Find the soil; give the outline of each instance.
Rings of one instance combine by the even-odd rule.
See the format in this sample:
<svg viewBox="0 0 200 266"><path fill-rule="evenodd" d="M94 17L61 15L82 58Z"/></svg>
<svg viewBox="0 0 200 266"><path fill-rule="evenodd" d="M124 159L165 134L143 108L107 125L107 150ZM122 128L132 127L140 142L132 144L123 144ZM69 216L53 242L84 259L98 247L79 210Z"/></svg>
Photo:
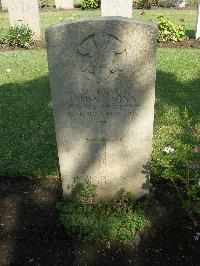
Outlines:
<svg viewBox="0 0 200 266"><path fill-rule="evenodd" d="M33 44L33 45L28 48L14 47L12 47L6 44L1 44L0 42L0 52L3 51L13 51L20 50L18 51L25 50L40 50L45 49L45 45L44 41L40 40L42 41L38 41Z"/></svg>
<svg viewBox="0 0 200 266"><path fill-rule="evenodd" d="M200 39L196 40L197 39L190 39L179 42L173 42L171 41L163 43L158 43L158 47L167 48L186 48L190 49L191 48L200 49ZM4 44L0 44L0 52L6 51L23 50L39 50L46 49L46 45L45 45L44 41L40 40L42 41L38 41L29 48L11 47L8 45Z"/></svg>
<svg viewBox="0 0 200 266"><path fill-rule="evenodd" d="M56 202L62 199L62 195L61 182L59 178L37 179L0 177L0 266L14 265L17 266L30 265L34 266L91 265L125 265L144 266L148 265L177 266L200 266L200 227L195 227L193 223L185 214L178 202L177 196L173 188L167 182L154 182L152 189L153 197L151 205L146 215L148 216L152 224L151 228L145 231L134 241L126 245L123 245L115 242L107 243L85 242L77 236L73 236L69 237L64 231L59 222L59 217L56 207Z"/></svg>
<svg viewBox="0 0 200 266"><path fill-rule="evenodd" d="M174 42L170 41L163 43L159 43L159 47L166 48L198 48L199 50L200 46L200 39L196 40L197 39L188 39L190 40L186 40L179 42Z"/></svg>

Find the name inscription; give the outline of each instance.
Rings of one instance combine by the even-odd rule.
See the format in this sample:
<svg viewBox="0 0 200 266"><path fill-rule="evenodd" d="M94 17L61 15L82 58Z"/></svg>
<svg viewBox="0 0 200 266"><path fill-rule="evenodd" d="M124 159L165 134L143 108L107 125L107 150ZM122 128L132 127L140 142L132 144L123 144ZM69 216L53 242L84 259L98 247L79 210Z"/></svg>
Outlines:
<svg viewBox="0 0 200 266"><path fill-rule="evenodd" d="M132 95L121 95L118 93L106 93L108 94L98 92L97 94L93 94L83 93L76 95L70 95L67 102L68 111L67 113L69 117L119 117L123 116L132 115L136 112L136 108L138 105L134 96Z"/></svg>

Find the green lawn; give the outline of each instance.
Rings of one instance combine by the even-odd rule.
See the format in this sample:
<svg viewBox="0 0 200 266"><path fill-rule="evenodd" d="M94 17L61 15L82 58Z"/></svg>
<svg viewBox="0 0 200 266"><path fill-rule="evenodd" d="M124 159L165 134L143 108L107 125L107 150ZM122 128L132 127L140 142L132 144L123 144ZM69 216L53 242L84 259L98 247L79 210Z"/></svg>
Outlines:
<svg viewBox="0 0 200 266"><path fill-rule="evenodd" d="M0 53L0 61L5 63L0 65L0 113L1 117L0 122L0 176L46 176L58 174L58 164L55 135L54 129L50 91L48 77L47 60L45 51L15 51ZM183 130L181 122L181 115L185 107L190 107L190 112L192 117L195 122L200 121L199 103L200 95L200 54L199 50L173 49L159 49L157 59L156 107L155 112L154 141L154 153L159 150L168 145L173 145L179 138L180 134ZM6 73L6 69L11 69L10 73Z"/></svg>
<svg viewBox="0 0 200 266"><path fill-rule="evenodd" d="M0 69L1 80L0 81L0 95L1 100L0 107L0 112L1 116L0 123L0 175L14 175L43 176L57 174L58 169L54 128L52 114L52 110L49 86L48 77L46 56L46 52L28 52L12 52L0 53L0 60L4 65L1 64ZM10 73L5 72L6 69L11 69Z"/></svg>
<svg viewBox="0 0 200 266"><path fill-rule="evenodd" d="M178 23L180 18L183 18L185 22L186 26L187 34L192 37L194 37L195 26L197 13L193 10L172 10L168 9L170 10L164 10L160 11L150 10L145 11L145 15L141 15L141 11L136 9L133 13L133 17L143 20L156 22L156 17L161 13L175 22ZM41 12L40 15L42 35L44 38L44 32L45 28L52 24L58 23L65 20L70 19L74 19L86 17L91 17L100 16L100 11L98 10L96 11L70 11L48 12ZM9 25L9 22L8 13L0 13L0 28L6 29ZM2 37L3 33L0 29L0 38Z"/></svg>

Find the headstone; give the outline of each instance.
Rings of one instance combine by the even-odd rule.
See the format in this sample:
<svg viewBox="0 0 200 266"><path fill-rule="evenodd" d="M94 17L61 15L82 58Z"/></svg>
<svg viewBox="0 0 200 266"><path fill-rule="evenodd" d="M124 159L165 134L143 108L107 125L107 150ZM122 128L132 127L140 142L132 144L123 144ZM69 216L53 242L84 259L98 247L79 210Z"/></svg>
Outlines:
<svg viewBox="0 0 200 266"><path fill-rule="evenodd" d="M132 0L101 0L101 12L102 16L120 16L125 17L132 18L132 4L133 4Z"/></svg>
<svg viewBox="0 0 200 266"><path fill-rule="evenodd" d="M198 7L197 21L196 26L196 39L200 38L200 2L199 0Z"/></svg>
<svg viewBox="0 0 200 266"><path fill-rule="evenodd" d="M46 39L48 55L49 75L52 94L59 160L64 196L70 195L70 187L75 177L82 182L88 179L97 186L97 197L108 198L114 196L116 192L123 188L134 193L137 198L148 192L149 173L152 145L154 111L155 75L156 29L152 24L147 24L132 19L115 17L103 18L85 19L72 22L67 22L49 27L46 32Z"/></svg>
<svg viewBox="0 0 200 266"><path fill-rule="evenodd" d="M179 2L178 5L179 8L185 8L186 6L186 0L183 0Z"/></svg>
<svg viewBox="0 0 200 266"><path fill-rule="evenodd" d="M8 0L1 0L2 11L3 10L7 10L8 8Z"/></svg>
<svg viewBox="0 0 200 266"><path fill-rule="evenodd" d="M55 0L55 4L56 8L71 9L73 9L73 0Z"/></svg>
<svg viewBox="0 0 200 266"><path fill-rule="evenodd" d="M40 39L40 33L39 16L39 12L38 1L36 0L10 0L8 3L8 9L10 22L12 26L15 25L28 25L30 28L34 33L34 38L36 39Z"/></svg>

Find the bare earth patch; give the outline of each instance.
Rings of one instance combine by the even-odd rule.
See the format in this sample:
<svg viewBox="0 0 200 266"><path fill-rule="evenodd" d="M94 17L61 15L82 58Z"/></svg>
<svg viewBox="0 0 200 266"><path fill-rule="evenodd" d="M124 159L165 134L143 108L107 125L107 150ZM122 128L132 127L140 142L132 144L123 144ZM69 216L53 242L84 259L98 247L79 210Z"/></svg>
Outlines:
<svg viewBox="0 0 200 266"><path fill-rule="evenodd" d="M185 48L189 49L191 48L200 49L200 39L196 40L197 39L188 39L190 40L185 40L181 42L172 42L172 41L164 43L158 43L158 47L165 48ZM28 49L24 48L16 47L18 48L11 47L5 44L0 44L0 52L3 51L26 50L37 50L46 49L46 45L45 45L44 41L40 40L42 41L38 41L33 45L29 48Z"/></svg>
<svg viewBox="0 0 200 266"><path fill-rule="evenodd" d="M45 49L45 43L42 41L37 41L37 42L33 44L30 48L26 49L28 48L12 47L11 46L4 44L0 44L0 52L3 51L1 52L6 51L11 51L20 50L18 51L25 50L38 50Z"/></svg>
<svg viewBox="0 0 200 266"><path fill-rule="evenodd" d="M81 240L78 235L71 236L67 236L59 222L59 217L55 205L62 197L61 183L59 178L39 179L16 178L0 177L0 184L0 265L33 265L42 266L46 265L50 266L61 265L131 265L138 266L151 265L182 266L187 265L199 266L200 256L200 228L194 226L191 220L186 216L178 204L176 195L173 189L167 183L163 182L155 183L152 189L154 195L151 206L147 214L152 223L152 227L131 243L127 245L122 245L116 242L104 243L85 242Z"/></svg>
<svg viewBox="0 0 200 266"><path fill-rule="evenodd" d="M200 46L200 39L196 40L197 39L188 39L190 40L186 40L179 42L172 42L172 41L164 43L159 43L159 47L168 48L198 48L199 50Z"/></svg>

